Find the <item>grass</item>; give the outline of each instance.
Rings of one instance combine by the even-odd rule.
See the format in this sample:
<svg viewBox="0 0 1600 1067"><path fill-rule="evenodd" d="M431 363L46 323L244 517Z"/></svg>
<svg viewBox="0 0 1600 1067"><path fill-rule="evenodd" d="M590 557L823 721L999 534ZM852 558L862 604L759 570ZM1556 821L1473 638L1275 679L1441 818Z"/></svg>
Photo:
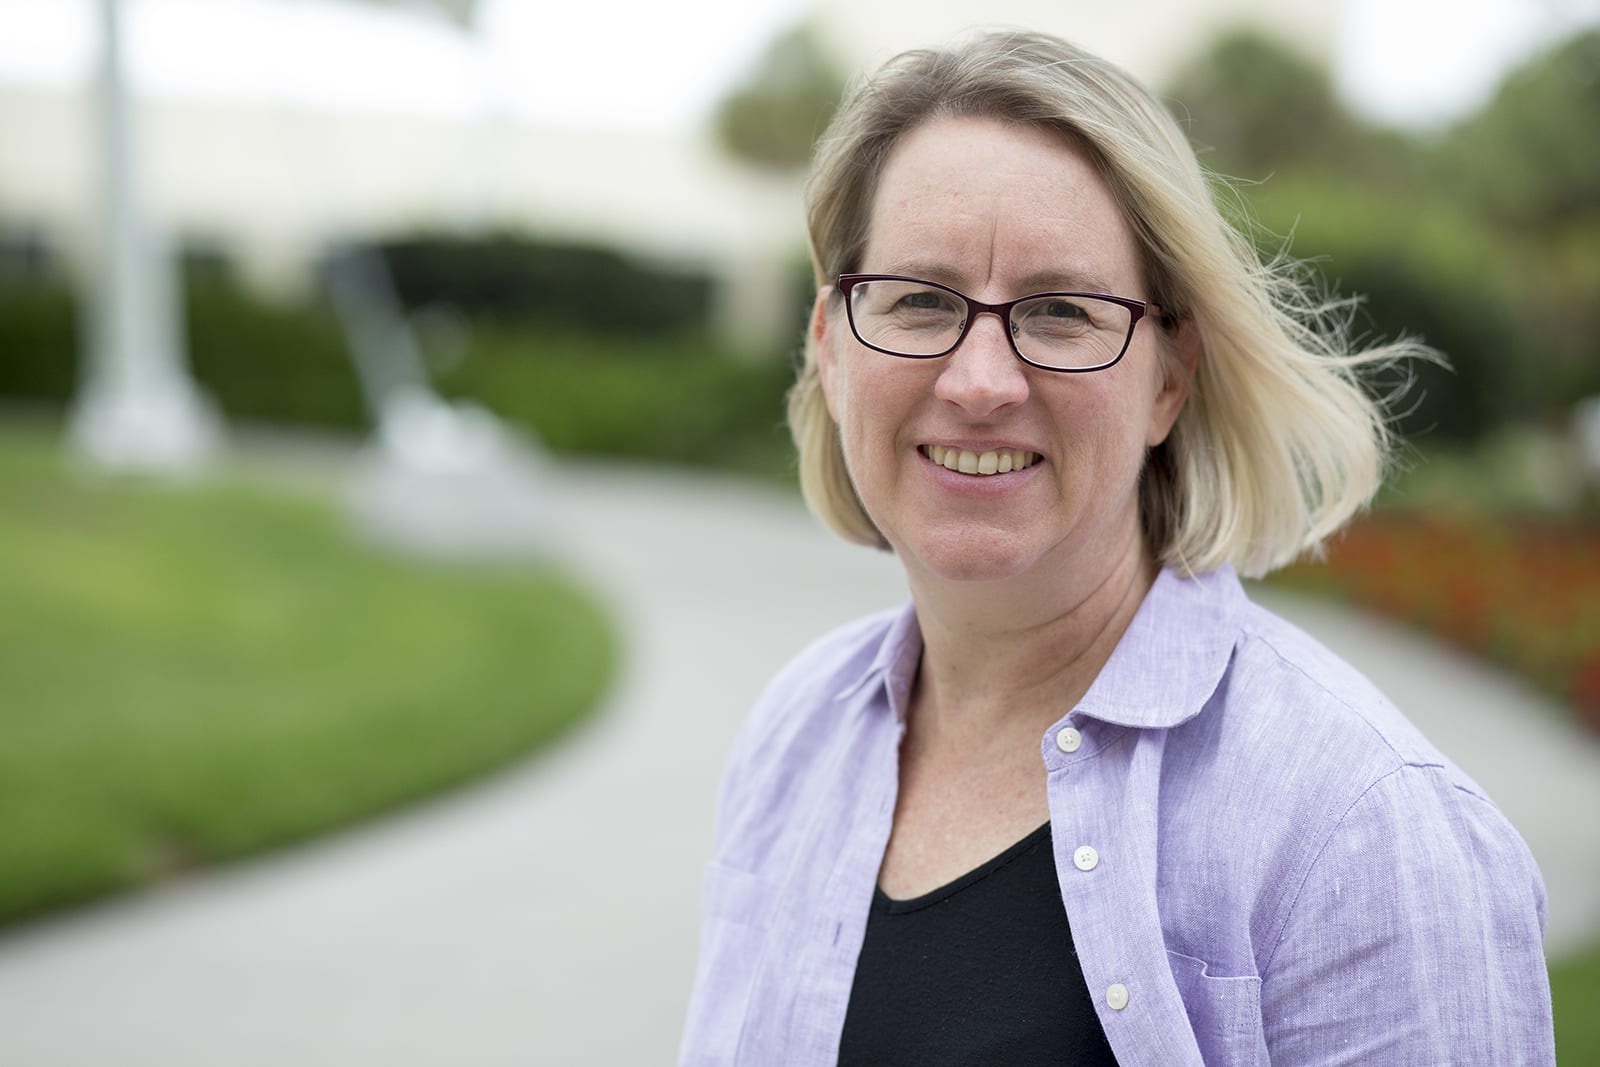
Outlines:
<svg viewBox="0 0 1600 1067"><path fill-rule="evenodd" d="M366 550L348 540L339 516L323 501L229 483L175 489L75 475L41 434L0 425L0 867L0 923L323 832L481 774L531 751L592 710L613 670L617 650L603 613L585 593L548 566L428 566Z"/></svg>
<svg viewBox="0 0 1600 1067"><path fill-rule="evenodd" d="M1600 1064L1600 996L1600 943L1587 951L1554 963L1550 968L1557 1055L1558 1063L1574 1065Z"/></svg>

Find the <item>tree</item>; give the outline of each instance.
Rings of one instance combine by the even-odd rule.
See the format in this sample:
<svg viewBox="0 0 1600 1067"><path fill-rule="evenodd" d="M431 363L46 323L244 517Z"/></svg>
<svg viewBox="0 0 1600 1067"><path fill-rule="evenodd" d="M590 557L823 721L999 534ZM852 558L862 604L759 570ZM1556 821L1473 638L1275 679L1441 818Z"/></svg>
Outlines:
<svg viewBox="0 0 1600 1067"><path fill-rule="evenodd" d="M1445 190L1496 228L1499 244L1495 258L1482 264L1501 277L1500 287L1515 301L1526 324L1519 344L1501 357L1533 365L1552 412L1600 390L1600 306L1593 295L1600 286L1600 60L1600 30L1590 29L1560 42L1510 72L1486 107L1445 134L1433 160L1436 190Z"/></svg>
<svg viewBox="0 0 1600 1067"><path fill-rule="evenodd" d="M801 22L777 36L749 72L735 85L718 107L714 117L715 130L724 146L738 159L769 169L792 170L803 168L809 161L816 138L821 134L842 96L845 78L825 49L813 27Z"/></svg>
<svg viewBox="0 0 1600 1067"><path fill-rule="evenodd" d="M1254 179L1287 169L1321 169L1347 165L1352 144L1358 139L1358 126L1338 100L1325 70L1280 42L1254 29L1242 28L1227 33L1182 68L1166 91L1174 111L1213 170Z"/></svg>
<svg viewBox="0 0 1600 1067"><path fill-rule="evenodd" d="M1579 219L1600 219L1600 30L1591 30L1562 42L1510 73L1485 109L1450 131L1439 150L1439 174L1449 176L1481 211L1502 222L1550 233L1569 226Z"/></svg>

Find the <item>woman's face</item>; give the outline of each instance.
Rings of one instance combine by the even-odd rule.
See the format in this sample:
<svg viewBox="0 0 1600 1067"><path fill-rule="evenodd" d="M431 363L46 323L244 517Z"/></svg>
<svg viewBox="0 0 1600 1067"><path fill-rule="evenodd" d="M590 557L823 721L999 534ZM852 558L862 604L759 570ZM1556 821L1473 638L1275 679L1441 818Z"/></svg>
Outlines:
<svg viewBox="0 0 1600 1067"><path fill-rule="evenodd" d="M1184 375L1168 372L1170 338L1150 319L1139 324L1124 359L1106 370L1074 374L1035 369L1016 358L995 315L979 315L957 350L938 359L906 360L865 348L852 335L840 298L821 295L813 319L822 384L830 412L839 426L847 467L867 512L910 570L953 579L995 579L1045 573L1057 567L1106 568L1140 551L1137 486L1145 451L1165 439L1187 395ZM1110 190L1085 155L1053 131L977 118L942 118L915 128L900 141L884 168L871 210L870 234L858 272L907 275L944 283L978 300L995 303L1047 290L1081 291L1149 299L1134 241ZM1022 452L1034 458L1021 470L969 475L934 462L935 449L971 451L982 469L1007 466L1004 454Z"/></svg>

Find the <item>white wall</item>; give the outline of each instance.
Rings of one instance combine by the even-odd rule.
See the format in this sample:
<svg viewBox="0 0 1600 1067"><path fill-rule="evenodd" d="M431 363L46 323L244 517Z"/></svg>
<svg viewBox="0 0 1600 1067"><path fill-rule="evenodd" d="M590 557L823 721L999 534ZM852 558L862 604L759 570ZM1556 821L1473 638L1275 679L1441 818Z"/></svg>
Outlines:
<svg viewBox="0 0 1600 1067"><path fill-rule="evenodd" d="M647 253L701 260L769 253L792 246L800 229L798 183L749 174L727 162L702 140L531 128L492 120L473 123L165 99L143 102L140 131L151 209L176 231L223 240L269 274L281 273L338 234L390 232L420 225L502 224L638 247ZM75 249L92 239L92 115L85 91L49 92L0 86L0 222L36 224L63 235Z"/></svg>

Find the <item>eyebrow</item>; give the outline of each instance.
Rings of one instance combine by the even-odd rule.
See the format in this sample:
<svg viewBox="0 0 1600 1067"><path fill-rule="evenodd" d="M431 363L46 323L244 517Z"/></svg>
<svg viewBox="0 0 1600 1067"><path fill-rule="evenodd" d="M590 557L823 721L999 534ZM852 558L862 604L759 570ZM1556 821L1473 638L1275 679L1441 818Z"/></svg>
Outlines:
<svg viewBox="0 0 1600 1067"><path fill-rule="evenodd" d="M1017 296L1046 292L1079 292L1118 295L1103 276L1089 271L1063 268L1038 271L1019 280ZM958 272L935 263L920 261L896 261L881 273L904 275L937 282L959 289L963 287Z"/></svg>

